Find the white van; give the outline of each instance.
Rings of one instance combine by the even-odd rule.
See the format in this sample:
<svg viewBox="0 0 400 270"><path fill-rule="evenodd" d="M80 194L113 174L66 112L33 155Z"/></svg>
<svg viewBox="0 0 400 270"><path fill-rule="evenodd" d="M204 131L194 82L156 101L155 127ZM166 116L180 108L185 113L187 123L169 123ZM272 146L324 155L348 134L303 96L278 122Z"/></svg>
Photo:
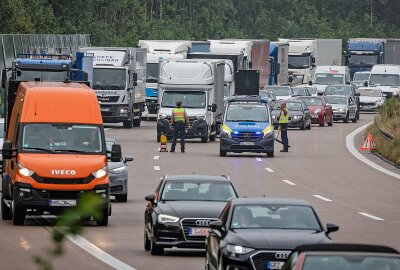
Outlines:
<svg viewBox="0 0 400 270"><path fill-rule="evenodd" d="M400 93L400 65L391 65L379 64L373 66L369 79L369 86L373 87L377 87L381 89L384 94L389 98L395 96L399 97Z"/></svg>
<svg viewBox="0 0 400 270"><path fill-rule="evenodd" d="M326 86L332 84L342 84L342 85L351 83L350 82L350 75L349 70L347 66L317 66L316 69L314 76L313 84L317 87L319 95L320 94L322 94L325 90Z"/></svg>

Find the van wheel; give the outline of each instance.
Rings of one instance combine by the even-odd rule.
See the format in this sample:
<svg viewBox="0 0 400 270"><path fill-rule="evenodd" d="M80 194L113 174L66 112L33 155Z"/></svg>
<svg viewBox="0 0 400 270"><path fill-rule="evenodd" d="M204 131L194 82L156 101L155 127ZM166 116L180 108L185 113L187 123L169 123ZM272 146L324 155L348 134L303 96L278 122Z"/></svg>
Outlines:
<svg viewBox="0 0 400 270"><path fill-rule="evenodd" d="M23 225L25 220L26 212L27 210L24 208L16 206L14 202L12 204L12 220L14 225Z"/></svg>
<svg viewBox="0 0 400 270"><path fill-rule="evenodd" d="M108 224L109 215L109 211L108 207L102 210L100 214L101 214L99 218L96 219L97 226L107 226Z"/></svg>
<svg viewBox="0 0 400 270"><path fill-rule="evenodd" d="M127 202L127 194L124 194L120 195L115 195L115 199L120 202Z"/></svg>
<svg viewBox="0 0 400 270"><path fill-rule="evenodd" d="M221 149L220 150L220 156L222 157L226 157L227 156L227 152Z"/></svg>
<svg viewBox="0 0 400 270"><path fill-rule="evenodd" d="M5 220L10 220L12 219L12 215L11 208L7 206L4 200L5 200L5 199L4 195L1 195L1 207L2 219Z"/></svg>

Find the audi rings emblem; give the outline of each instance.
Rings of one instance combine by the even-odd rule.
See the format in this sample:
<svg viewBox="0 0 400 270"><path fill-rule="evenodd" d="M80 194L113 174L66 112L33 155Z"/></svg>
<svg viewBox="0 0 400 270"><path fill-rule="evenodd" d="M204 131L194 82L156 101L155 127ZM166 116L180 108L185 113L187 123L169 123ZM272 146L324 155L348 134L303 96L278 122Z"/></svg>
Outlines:
<svg viewBox="0 0 400 270"><path fill-rule="evenodd" d="M278 252L276 253L275 254L275 258L281 260L287 260L290 254L290 252Z"/></svg>
<svg viewBox="0 0 400 270"><path fill-rule="evenodd" d="M196 223L194 223L198 226L209 226L211 222L211 220L196 220Z"/></svg>

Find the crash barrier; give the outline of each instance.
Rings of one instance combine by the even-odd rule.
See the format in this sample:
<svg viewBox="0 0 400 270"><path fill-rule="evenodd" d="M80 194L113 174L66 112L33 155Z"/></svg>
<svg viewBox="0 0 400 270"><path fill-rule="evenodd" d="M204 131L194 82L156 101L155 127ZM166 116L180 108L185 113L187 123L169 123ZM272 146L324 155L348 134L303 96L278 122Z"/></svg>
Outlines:
<svg viewBox="0 0 400 270"><path fill-rule="evenodd" d="M393 140L394 138L394 136L384 130L379 126L378 121L375 120L375 122L381 134L385 139L389 140Z"/></svg>

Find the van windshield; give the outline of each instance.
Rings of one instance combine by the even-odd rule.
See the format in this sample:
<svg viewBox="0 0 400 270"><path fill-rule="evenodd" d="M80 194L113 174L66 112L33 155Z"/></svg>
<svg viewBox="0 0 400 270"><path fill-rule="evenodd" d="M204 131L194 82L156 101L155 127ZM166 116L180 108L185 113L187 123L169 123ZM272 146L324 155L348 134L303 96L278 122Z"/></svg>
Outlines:
<svg viewBox="0 0 400 270"><path fill-rule="evenodd" d="M400 86L399 75L389 74L371 74L369 84L371 86Z"/></svg>
<svg viewBox="0 0 400 270"><path fill-rule="evenodd" d="M127 78L127 73L125 69L114 69L108 68L110 69L100 68L95 68L93 71L93 89L98 90L125 90L126 88Z"/></svg>
<svg viewBox="0 0 400 270"><path fill-rule="evenodd" d="M327 84L325 85L334 84L344 84L344 76L341 74L320 73L319 73L317 74L315 74L315 80L314 84Z"/></svg>
<svg viewBox="0 0 400 270"><path fill-rule="evenodd" d="M182 107L187 108L204 108L206 104L205 93L206 92L196 91L165 91L163 95L161 106L163 107L170 108L174 108L176 105L176 101L182 101Z"/></svg>
<svg viewBox="0 0 400 270"><path fill-rule="evenodd" d="M23 126L22 139L22 151L29 152L44 152L59 153L57 152L66 153L70 152L73 153L103 153L103 137L100 126L90 125L69 124L59 123L55 124L39 123L31 124L26 124Z"/></svg>

